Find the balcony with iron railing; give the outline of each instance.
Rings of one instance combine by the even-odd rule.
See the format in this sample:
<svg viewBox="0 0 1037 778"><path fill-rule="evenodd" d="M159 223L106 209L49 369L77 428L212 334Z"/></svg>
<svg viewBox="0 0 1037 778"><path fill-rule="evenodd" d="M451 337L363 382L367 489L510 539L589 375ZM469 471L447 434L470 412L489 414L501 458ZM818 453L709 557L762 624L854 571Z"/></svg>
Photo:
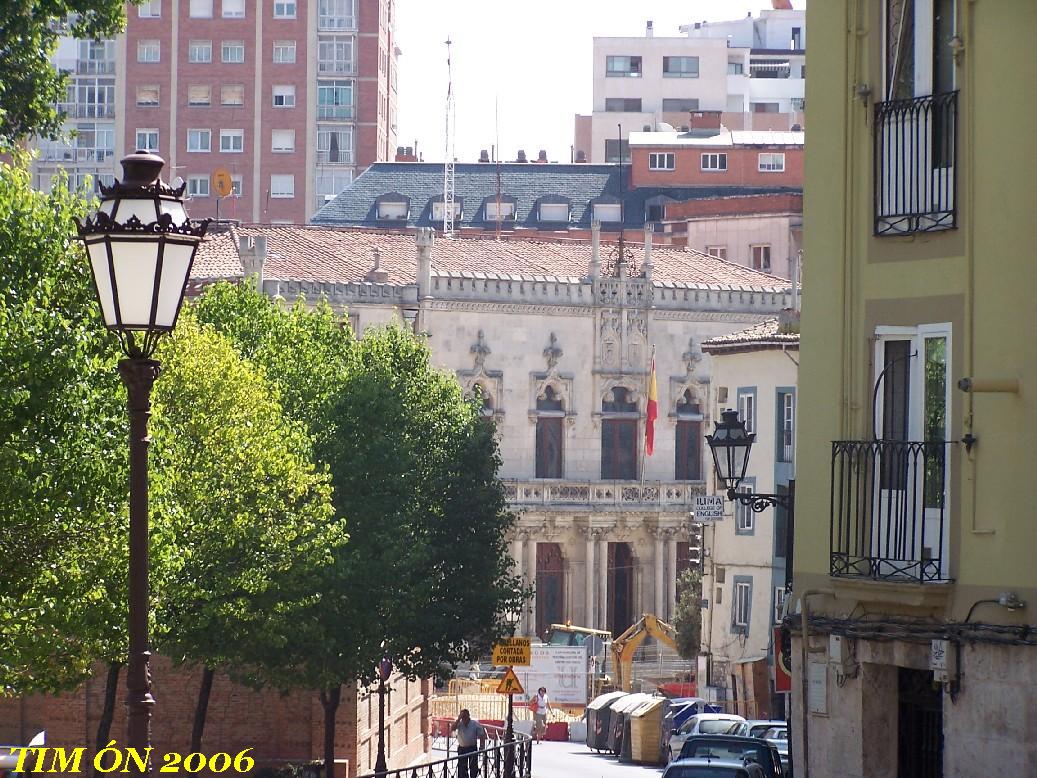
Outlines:
<svg viewBox="0 0 1037 778"><path fill-rule="evenodd" d="M114 118L115 114L115 108L114 103L95 103L63 102L58 104L58 110L70 118Z"/></svg>
<svg viewBox="0 0 1037 778"><path fill-rule="evenodd" d="M506 498L511 506L532 509L553 509L601 511L630 510L669 511L690 511L695 496L705 494L705 483L700 481L631 481L527 479L503 479Z"/></svg>
<svg viewBox="0 0 1037 778"><path fill-rule="evenodd" d="M870 441L834 441L832 445L831 480L830 571L832 577L850 577L892 581L930 583L950 580L947 555L948 533L946 474L948 442L874 440Z"/></svg>
<svg viewBox="0 0 1037 778"><path fill-rule="evenodd" d="M875 218L875 235L892 235L944 230L956 227L957 91L941 94L877 103L875 107L874 134Z"/></svg>

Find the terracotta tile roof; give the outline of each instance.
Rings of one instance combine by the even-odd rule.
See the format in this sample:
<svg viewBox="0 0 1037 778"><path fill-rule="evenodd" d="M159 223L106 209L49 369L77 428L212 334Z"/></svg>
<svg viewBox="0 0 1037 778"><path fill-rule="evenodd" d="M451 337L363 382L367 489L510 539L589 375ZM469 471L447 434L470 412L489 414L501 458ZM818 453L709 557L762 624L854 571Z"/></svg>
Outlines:
<svg viewBox="0 0 1037 778"><path fill-rule="evenodd" d="M237 245L240 237L267 236L267 256L263 277L270 279L335 283L363 282L373 265L373 250L378 248L380 267L388 273L389 283L402 285L416 282L416 251L414 234L309 225L241 225L210 234L200 247L191 276L196 280L238 277L243 273ZM496 241L492 236L464 237L449 241L437 237L432 250L433 273L442 276L535 276L570 279L586 276L592 250L589 241L536 239L512 237ZM690 250L659 246L652 248L653 280L664 285L722 286L778 290L789 288L789 281ZM637 266L643 260L643 246L638 242L630 244ZM602 241L601 253L603 262L611 246Z"/></svg>
<svg viewBox="0 0 1037 778"><path fill-rule="evenodd" d="M785 346L799 347L800 335L798 331L793 332L783 331L779 318L773 317L765 320L749 328L736 332L714 337L703 341L702 350L708 353L716 353L731 350L743 350L747 348ZM798 328L798 318L796 323Z"/></svg>

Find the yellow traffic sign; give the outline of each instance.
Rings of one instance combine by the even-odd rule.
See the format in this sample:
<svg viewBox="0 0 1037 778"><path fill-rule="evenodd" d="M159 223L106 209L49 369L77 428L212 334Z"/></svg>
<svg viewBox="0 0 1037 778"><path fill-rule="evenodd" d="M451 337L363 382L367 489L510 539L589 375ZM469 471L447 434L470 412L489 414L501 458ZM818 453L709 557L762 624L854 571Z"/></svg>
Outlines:
<svg viewBox="0 0 1037 778"><path fill-rule="evenodd" d="M498 666L508 665L529 666L531 662L531 639L527 637L513 637L493 646L492 663Z"/></svg>
<svg viewBox="0 0 1037 778"><path fill-rule="evenodd" d="M214 171L211 178L214 193L219 197L225 197L231 194L233 187L233 182L230 174L226 169L220 168Z"/></svg>
<svg viewBox="0 0 1037 778"><path fill-rule="evenodd" d="M510 695L519 694L523 694L524 690L515 673L513 668L509 667L497 688L497 693Z"/></svg>

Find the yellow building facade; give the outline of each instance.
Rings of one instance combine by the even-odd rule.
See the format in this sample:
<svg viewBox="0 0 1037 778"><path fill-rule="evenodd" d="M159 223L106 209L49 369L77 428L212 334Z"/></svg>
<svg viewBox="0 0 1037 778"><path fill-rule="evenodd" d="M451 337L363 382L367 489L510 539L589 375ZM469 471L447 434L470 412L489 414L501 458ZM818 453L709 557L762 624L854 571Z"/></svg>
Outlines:
<svg viewBox="0 0 1037 778"><path fill-rule="evenodd" d="M793 750L796 776L975 776L1027 773L1037 769L1037 633L1027 625L1037 620L1037 516L1028 489L1037 470L1037 257L1030 232L1037 201L1037 171L1028 142L1037 121L1037 60L1031 42L1037 30L1037 4L1029 0L819 0L808 5L808 20L815 42L808 61L807 103L812 131L807 147L804 230L805 235L793 602Z"/></svg>

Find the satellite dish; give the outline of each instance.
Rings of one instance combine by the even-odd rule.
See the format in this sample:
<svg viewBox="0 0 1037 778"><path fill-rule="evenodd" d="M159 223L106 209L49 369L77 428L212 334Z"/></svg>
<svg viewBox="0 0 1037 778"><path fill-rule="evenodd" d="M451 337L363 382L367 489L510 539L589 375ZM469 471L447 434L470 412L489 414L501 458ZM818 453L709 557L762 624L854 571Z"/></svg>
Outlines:
<svg viewBox="0 0 1037 778"><path fill-rule="evenodd" d="M233 189L233 182L230 174L226 169L220 168L213 172L211 178L212 188L215 194L219 197L226 197L232 193Z"/></svg>

